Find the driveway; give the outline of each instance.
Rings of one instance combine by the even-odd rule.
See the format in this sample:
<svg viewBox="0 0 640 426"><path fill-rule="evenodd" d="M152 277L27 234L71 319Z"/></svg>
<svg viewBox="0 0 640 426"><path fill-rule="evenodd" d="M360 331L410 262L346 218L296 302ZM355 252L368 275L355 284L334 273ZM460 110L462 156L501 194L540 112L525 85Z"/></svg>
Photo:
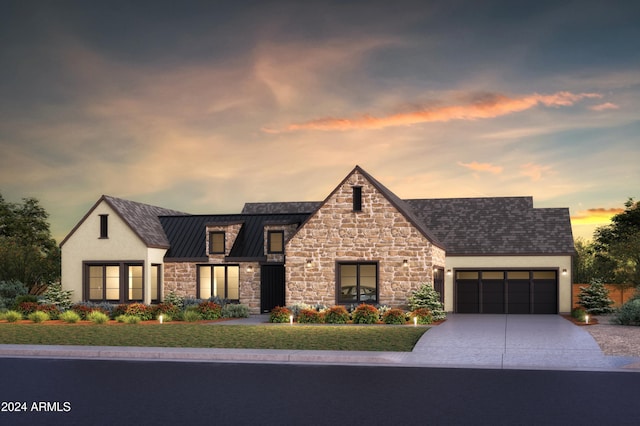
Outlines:
<svg viewBox="0 0 640 426"><path fill-rule="evenodd" d="M421 361L443 366L454 366L500 368L524 368L593 369L608 368L623 365L626 360L621 357L606 357L589 333L558 315L499 315L449 314L446 322L431 329L419 340L413 352Z"/></svg>

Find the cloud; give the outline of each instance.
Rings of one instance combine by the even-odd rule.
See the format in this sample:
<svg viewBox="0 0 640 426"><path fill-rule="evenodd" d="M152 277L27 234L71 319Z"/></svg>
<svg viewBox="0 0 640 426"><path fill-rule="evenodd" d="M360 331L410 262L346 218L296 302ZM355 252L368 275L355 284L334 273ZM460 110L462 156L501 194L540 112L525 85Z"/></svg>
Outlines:
<svg viewBox="0 0 640 426"><path fill-rule="evenodd" d="M458 162L458 166L459 165L474 171L485 172L495 174L499 174L503 172L503 167L494 165L489 163L479 163L474 161L470 163L466 163Z"/></svg>
<svg viewBox="0 0 640 426"><path fill-rule="evenodd" d="M619 106L615 104L609 102L605 102L607 103L604 103L592 106L588 109L594 110L592 111L597 111L614 110L619 109Z"/></svg>
<svg viewBox="0 0 640 426"><path fill-rule="evenodd" d="M576 214L571 216L571 220L574 225L601 225L608 224L612 216L624 212L624 209L620 208L592 208L585 211L581 211Z"/></svg>
<svg viewBox="0 0 640 426"><path fill-rule="evenodd" d="M361 129L380 129L393 126L404 126L432 122L447 122L453 120L472 120L493 118L527 110L540 105L548 107L564 107L571 106L582 100L592 98L601 98L601 94L593 93L583 93L575 94L570 92L562 91L547 95L533 94L514 98L499 94L488 94L465 104L448 106L424 107L410 111L378 117L366 114L353 118L330 117L311 120L306 122L288 125L283 131L290 132L304 130L331 131L343 131ZM274 129L266 128L262 130L272 133L279 132Z"/></svg>
<svg viewBox="0 0 640 426"><path fill-rule="evenodd" d="M533 182L538 181L542 178L544 174L552 173L552 166L545 166L532 163L528 163L520 166L520 171L521 175L528 176Z"/></svg>

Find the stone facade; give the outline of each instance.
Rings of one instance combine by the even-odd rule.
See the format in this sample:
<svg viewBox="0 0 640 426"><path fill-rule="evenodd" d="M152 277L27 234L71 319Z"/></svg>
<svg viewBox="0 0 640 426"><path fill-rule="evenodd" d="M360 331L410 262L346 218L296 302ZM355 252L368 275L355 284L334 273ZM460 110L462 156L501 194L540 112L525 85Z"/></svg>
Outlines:
<svg viewBox="0 0 640 426"><path fill-rule="evenodd" d="M187 297L195 297L196 293L197 273L197 267L196 263L188 262L164 262L163 281L163 294L165 297L168 293L173 292L180 296Z"/></svg>
<svg viewBox="0 0 640 426"><path fill-rule="evenodd" d="M406 306L407 297L423 283L433 283L433 267L445 267L445 250L433 245L363 174L356 172L348 177L330 196L320 208L286 244L287 261L286 274L286 304L301 303L336 305L336 274L337 262L348 261L369 261L378 263L378 303L393 306ZM362 210L357 212L353 211L353 187L362 187Z"/></svg>

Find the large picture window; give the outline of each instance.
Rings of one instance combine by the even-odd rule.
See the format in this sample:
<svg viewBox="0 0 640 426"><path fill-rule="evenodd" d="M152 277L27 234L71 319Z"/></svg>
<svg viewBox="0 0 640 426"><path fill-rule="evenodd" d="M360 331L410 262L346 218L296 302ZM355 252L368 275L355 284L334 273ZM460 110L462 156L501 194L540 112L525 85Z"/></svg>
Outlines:
<svg viewBox="0 0 640 426"><path fill-rule="evenodd" d="M378 263L338 263L337 303L377 303L378 299Z"/></svg>
<svg viewBox="0 0 640 426"><path fill-rule="evenodd" d="M201 299L207 299L213 297L218 297L231 300L239 300L239 266L235 265L200 265L198 269L198 293L197 297Z"/></svg>
<svg viewBox="0 0 640 426"><path fill-rule="evenodd" d="M144 268L142 264L132 263L121 262L117 263L100 264L92 263L85 264L85 271L84 300L95 301L101 301L125 303L125 302L136 301L142 302L144 297Z"/></svg>

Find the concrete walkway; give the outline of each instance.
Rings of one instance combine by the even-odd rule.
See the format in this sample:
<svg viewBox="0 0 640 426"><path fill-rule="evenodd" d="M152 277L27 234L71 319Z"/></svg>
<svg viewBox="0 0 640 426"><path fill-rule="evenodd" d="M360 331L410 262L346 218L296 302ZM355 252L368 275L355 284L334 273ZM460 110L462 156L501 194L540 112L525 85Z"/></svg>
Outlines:
<svg viewBox="0 0 640 426"><path fill-rule="evenodd" d="M255 349L179 348L58 346L20 345L0 345L0 357L29 357L173 361L276 363L399 366L463 368L590 370L640 372L640 358L616 357L605 356L589 333L558 315L492 315L450 314L445 322L432 328L420 338L412 352L318 351ZM268 324L268 315L257 315L248 318L210 324ZM273 324L273 326L289 327L289 324Z"/></svg>

